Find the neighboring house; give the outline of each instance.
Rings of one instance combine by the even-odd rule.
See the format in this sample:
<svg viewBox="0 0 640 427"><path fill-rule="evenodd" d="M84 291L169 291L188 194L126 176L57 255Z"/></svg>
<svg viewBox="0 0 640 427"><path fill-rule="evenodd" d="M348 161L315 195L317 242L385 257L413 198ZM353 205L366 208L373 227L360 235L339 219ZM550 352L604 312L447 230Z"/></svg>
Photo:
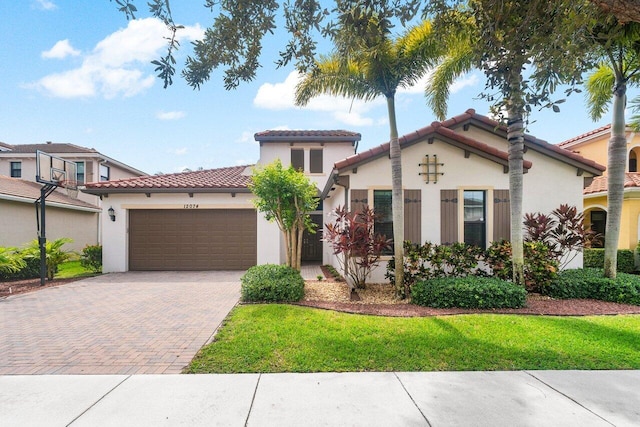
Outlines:
<svg viewBox="0 0 640 427"><path fill-rule="evenodd" d="M624 190L624 196L618 249L635 249L640 239L640 174L638 170L638 161L640 157L640 135L628 129L626 133L627 141L627 157ZM593 229L604 236L606 223L608 202L607 198L608 184L606 171L602 176L594 178L584 190L584 209L586 221ZM602 164L607 165L608 142L611 136L611 126L607 125L563 142L559 146Z"/></svg>
<svg viewBox="0 0 640 427"><path fill-rule="evenodd" d="M25 193L16 195L6 188L14 188L21 183L6 184L14 181L5 181L5 185L0 190L0 199L24 204L21 210L25 212L19 216L14 215L15 209L0 209L0 222L5 226L11 225L12 231L0 234L0 246L21 246L37 237L36 215L33 200L38 197L41 184L36 184L36 151L43 151L77 164L77 184L81 189L87 182L100 181L145 175L145 173L102 154L93 149L65 143L23 144L12 145L0 142L0 177L12 178L25 182L21 189L34 188L38 189L38 194ZM57 207L59 216L69 215L66 219L57 220L59 226L68 226L68 229L56 230L60 237L71 237L75 241L68 246L78 251L88 244L96 244L101 242L100 227L101 220L88 220L85 214L82 221L77 222L77 207L94 209L92 214L102 211L100 198L94 195L57 189L46 201L58 199L62 196L77 203L62 203ZM49 232L49 228L53 229L53 222L47 221L47 237L55 235Z"/></svg>
<svg viewBox="0 0 640 427"><path fill-rule="evenodd" d="M34 203L40 196L40 184L16 178L5 177L0 175L0 246L8 246L21 247L37 238L36 212ZM67 236L75 241L66 248L79 250L88 243L97 243L101 208L93 204L71 197L61 192L53 192L48 198L46 204L46 235L48 240L53 240Z"/></svg>
<svg viewBox="0 0 640 427"><path fill-rule="evenodd" d="M251 169L247 167L232 167L205 171L87 184L86 193L103 196L105 209L112 206L117 215L114 222L103 216L105 271L123 271L141 269L177 270L246 268L251 265L284 262L284 247L278 227L255 212L247 186ZM445 122L436 122L401 138L405 195L405 238L417 242L430 241L436 243L468 242L486 247L491 241L509 238L509 192L506 129L494 121L470 110ZM352 211L369 204L381 216L375 228L391 237L391 172L388 143L354 155L361 135L345 131L268 131L255 134L255 138L260 144L260 165L280 157L285 166L291 164L303 170L318 186L322 201L315 219L320 224L330 221L330 212L339 205L347 205ZM584 179L599 175L605 167L581 156L527 135L525 141L524 212L549 212L564 203L581 207ZM321 261L339 267L331 249L323 245ZM375 272L375 280L382 280L384 269L384 265ZM308 261L320 261L320 256L307 253ZM577 257L574 264L581 265L582 257ZM318 245L312 238L305 244Z"/></svg>

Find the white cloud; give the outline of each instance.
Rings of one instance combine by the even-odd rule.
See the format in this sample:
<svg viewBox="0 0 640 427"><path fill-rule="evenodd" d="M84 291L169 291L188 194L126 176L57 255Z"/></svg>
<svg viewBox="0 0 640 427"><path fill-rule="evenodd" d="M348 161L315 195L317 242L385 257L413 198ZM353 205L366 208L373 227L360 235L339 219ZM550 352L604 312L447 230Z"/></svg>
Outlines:
<svg viewBox="0 0 640 427"><path fill-rule="evenodd" d="M254 133L250 131L243 131L241 135L234 141L237 143L246 143L255 142L254 135Z"/></svg>
<svg viewBox="0 0 640 427"><path fill-rule="evenodd" d="M186 113L182 111L171 111L167 112L163 111L161 111L156 114L156 118L160 120L178 120L184 118L186 115Z"/></svg>
<svg viewBox="0 0 640 427"><path fill-rule="evenodd" d="M189 151L188 150L186 147L182 147L177 149L169 150L170 155L171 154L180 156L185 154Z"/></svg>
<svg viewBox="0 0 640 427"><path fill-rule="evenodd" d="M255 107L271 110L284 110L298 108L302 108L313 111L330 113L334 119L342 123L353 126L370 126L374 124L374 120L366 116L372 109L385 103L382 98L378 98L372 101L368 102L326 95L321 95L312 99L305 107L297 107L294 103L294 98L295 88L301 76L295 71L289 74L284 82L276 83L265 83L258 90L253 102Z"/></svg>
<svg viewBox="0 0 640 427"><path fill-rule="evenodd" d="M131 20L126 28L118 30L99 42L90 54L84 57L81 65L77 68L59 73L51 74L28 86L40 89L52 96L66 98L102 96L107 99L119 96L130 97L146 90L154 84L156 77L146 71L150 69L150 61L160 56L166 47L167 27L160 21L153 18ZM202 29L198 25L178 31L177 40L190 40L203 35Z"/></svg>
<svg viewBox="0 0 640 427"><path fill-rule="evenodd" d="M57 6L53 1L47 0L35 0L33 7L43 10L53 10L57 8Z"/></svg>
<svg viewBox="0 0 640 427"><path fill-rule="evenodd" d="M51 59L63 59L69 56L76 56L80 55L80 51L73 48L70 43L68 39L58 41L50 50L41 52L42 58Z"/></svg>
<svg viewBox="0 0 640 427"><path fill-rule="evenodd" d="M428 81L432 73L433 72L427 72L422 78L413 85L407 88L399 88L397 92L399 94L423 94Z"/></svg>
<svg viewBox="0 0 640 427"><path fill-rule="evenodd" d="M471 87L476 86L479 82L478 74L469 74L456 80L452 85L450 89L450 94L454 94L460 91L466 87Z"/></svg>

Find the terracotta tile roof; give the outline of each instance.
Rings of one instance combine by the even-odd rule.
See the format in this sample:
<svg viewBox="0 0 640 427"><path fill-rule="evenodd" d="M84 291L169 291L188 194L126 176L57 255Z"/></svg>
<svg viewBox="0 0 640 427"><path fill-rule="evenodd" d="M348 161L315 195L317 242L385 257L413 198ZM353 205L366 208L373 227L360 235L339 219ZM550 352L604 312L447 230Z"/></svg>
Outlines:
<svg viewBox="0 0 640 427"><path fill-rule="evenodd" d="M20 144L12 145L3 143L2 147L9 149L11 151L0 151L0 152L21 153L34 153L38 150L47 152L48 153L97 153L96 149L83 147L67 143L54 143L32 144Z"/></svg>
<svg viewBox="0 0 640 427"><path fill-rule="evenodd" d="M42 186L40 184L16 178L12 178L0 175L0 199L7 198L2 196L10 196L27 199L33 202L40 197L40 190ZM90 208L99 210L98 206L70 197L62 190L56 190L47 197L47 202L54 202L59 204L85 208Z"/></svg>
<svg viewBox="0 0 640 427"><path fill-rule="evenodd" d="M249 166L235 166L216 169L168 174L137 177L111 181L87 183L84 192L91 194L95 194L123 192L212 192L233 190L240 191L248 191L248 185L250 181L250 174L244 174Z"/></svg>
<svg viewBox="0 0 640 427"><path fill-rule="evenodd" d="M608 176L607 175L603 176L599 176L594 178L590 185L583 190L583 194L587 194L606 193L608 190ZM625 173L624 186L625 189L640 188L640 173Z"/></svg>
<svg viewBox="0 0 640 427"><path fill-rule="evenodd" d="M453 143L461 148L474 150L478 154L502 162L508 159L508 153L494 148L481 142L454 131L452 129L472 123L477 124L490 131L494 132L498 131L506 137L506 127L488 117L477 114L474 109L469 109L464 113L441 122L434 122L430 125L403 136L399 140L402 148L413 144L429 136L438 135L448 138L444 142ZM604 171L605 167L595 162L570 151L536 138L530 135L525 134L525 146L542 152L564 161L572 163L585 168L595 174ZM369 150L349 157L335 164L336 168L341 169L358 165L388 154L389 150L389 142ZM528 169L532 166L531 162L525 161L524 167Z"/></svg>
<svg viewBox="0 0 640 427"><path fill-rule="evenodd" d="M582 134L564 141L557 145L561 147L564 147L578 141L603 132L610 130L611 124L606 125L598 128Z"/></svg>
<svg viewBox="0 0 640 427"><path fill-rule="evenodd" d="M259 142L308 141L320 141L329 142L346 141L355 142L361 140L361 134L359 133L343 130L266 130L268 131L259 132L254 135L254 139Z"/></svg>

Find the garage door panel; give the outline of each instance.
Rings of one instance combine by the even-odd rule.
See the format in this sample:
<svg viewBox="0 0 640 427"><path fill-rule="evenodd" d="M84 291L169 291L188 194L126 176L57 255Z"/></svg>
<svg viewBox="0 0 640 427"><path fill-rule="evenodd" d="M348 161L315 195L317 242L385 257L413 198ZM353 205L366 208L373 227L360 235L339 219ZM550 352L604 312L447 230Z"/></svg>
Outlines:
<svg viewBox="0 0 640 427"><path fill-rule="evenodd" d="M256 264L257 219L255 210L243 209L235 210L131 210L129 214L129 270L216 270L245 269Z"/></svg>

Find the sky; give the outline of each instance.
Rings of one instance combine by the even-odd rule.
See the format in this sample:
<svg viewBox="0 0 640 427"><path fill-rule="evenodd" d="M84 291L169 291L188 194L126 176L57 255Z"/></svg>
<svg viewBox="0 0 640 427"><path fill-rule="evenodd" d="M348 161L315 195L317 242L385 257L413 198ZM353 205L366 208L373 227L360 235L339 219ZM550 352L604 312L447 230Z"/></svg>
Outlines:
<svg viewBox="0 0 640 427"><path fill-rule="evenodd" d="M383 97L368 103L324 96L315 99L305 108L294 106L293 95L298 76L293 67L278 69L274 65L279 47L286 43L286 37L278 33L266 43L256 80L229 91L224 90L222 70L215 71L200 90L194 90L178 75L170 88L163 89L163 82L155 76L152 61L164 54L166 30L161 22L147 17L144 0L137 1L141 19L129 22L117 9L116 3L108 0L23 0L0 2L0 13L5 23L0 29L0 104L0 141L10 144L67 143L93 148L106 155L150 174L179 172L187 168L192 169L254 164L259 159L259 147L252 136L258 131L287 129L342 129L362 133L359 152L388 141L389 132L386 105ZM569 96L558 114L548 110L533 112L527 132L551 143L557 143L607 124L610 120L609 113L599 122L592 122L587 113L583 94ZM173 19L186 27L179 32L181 47L177 54L179 71L191 49L190 41L200 39L213 17L201 0L180 0L172 2ZM432 123L436 118L425 104L422 82L398 93L396 100L399 134L406 134ZM489 104L477 98L484 88L485 78L479 70L460 78L451 89L448 117L453 117L473 107L478 114L489 114Z"/></svg>

